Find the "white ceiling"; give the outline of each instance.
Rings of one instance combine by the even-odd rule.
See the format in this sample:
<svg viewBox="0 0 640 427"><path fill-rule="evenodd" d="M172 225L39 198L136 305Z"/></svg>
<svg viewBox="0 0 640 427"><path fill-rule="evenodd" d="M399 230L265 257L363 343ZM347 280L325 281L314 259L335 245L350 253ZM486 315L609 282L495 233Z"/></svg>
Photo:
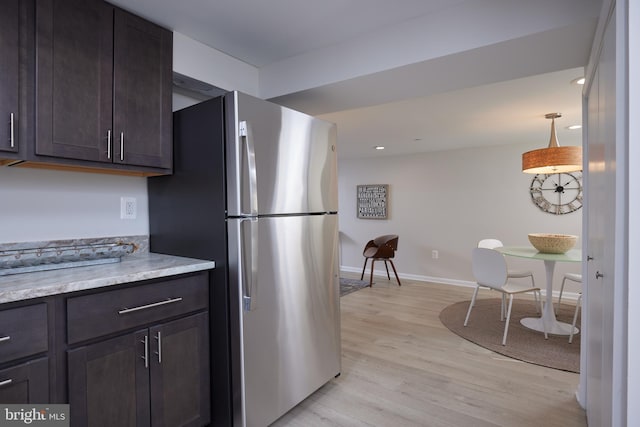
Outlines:
<svg viewBox="0 0 640 427"><path fill-rule="evenodd" d="M551 122L543 117L547 113L560 111L563 117L555 120L558 140L561 145L581 145L581 130L567 130L568 125L582 124L581 99L582 86L570 82L583 74L582 67L453 91L368 107L320 115L325 119L338 123L341 140L349 142L340 146L340 154L349 157L355 157L379 154L373 147L379 145L387 147L384 151L399 155L419 152L516 143L541 148L549 142Z"/></svg>
<svg viewBox="0 0 640 427"><path fill-rule="evenodd" d="M601 0L536 0L535 4L529 0L125 0L111 0L111 2L256 67L265 74L283 64L294 64L301 59L312 58L314 53L344 52L356 66L369 62L390 63L354 78L326 78L326 83L269 96L275 101L337 123L341 157L360 157L403 154L478 146L520 143L528 149L545 146L549 139L549 123L543 116L550 112L561 112L563 117L556 121L560 145L580 145L581 131L568 131L567 126L581 123L581 87L569 82L583 74L595 30ZM495 39L494 43L464 39L466 27L474 20L487 20L487 26L472 34L477 38ZM430 31L427 41L438 54L429 57L415 49L415 40L425 36ZM527 14L543 23L540 30L521 35L517 31L528 25ZM397 66L392 59L415 56L404 66ZM458 48L458 53L446 52L445 46L465 44L468 48ZM462 19L437 22L438 17L454 15ZM491 33L514 33L510 38L501 39ZM347 67L346 61L336 61L332 68ZM375 50L363 49L367 41L375 44ZM376 144L388 147L383 152L374 150ZM442 39L433 36L435 31L441 31ZM512 10L521 8L521 16ZM496 18L503 10L505 17ZM581 6L574 12L570 7Z"/></svg>

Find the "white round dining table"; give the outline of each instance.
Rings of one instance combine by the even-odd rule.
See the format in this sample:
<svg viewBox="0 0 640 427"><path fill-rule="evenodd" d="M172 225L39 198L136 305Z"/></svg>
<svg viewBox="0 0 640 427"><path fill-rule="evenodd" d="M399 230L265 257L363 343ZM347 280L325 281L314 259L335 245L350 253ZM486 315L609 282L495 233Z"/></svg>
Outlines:
<svg viewBox="0 0 640 427"><path fill-rule="evenodd" d="M521 324L526 327L541 332L546 332L550 334L561 335L571 335L572 324L557 321L552 299L553 293L553 275L556 262L582 262L582 255L580 249L572 249L564 254L558 254L542 253L533 247L524 247L504 246L495 249L505 255L510 256L544 261L546 277L546 295L544 307L541 317L530 317L521 319ZM575 327L573 333L579 333L579 328Z"/></svg>

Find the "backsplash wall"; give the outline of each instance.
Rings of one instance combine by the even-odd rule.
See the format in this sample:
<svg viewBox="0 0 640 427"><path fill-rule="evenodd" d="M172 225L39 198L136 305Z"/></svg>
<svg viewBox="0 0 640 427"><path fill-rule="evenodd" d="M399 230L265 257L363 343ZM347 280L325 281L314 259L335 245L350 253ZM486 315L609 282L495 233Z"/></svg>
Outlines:
<svg viewBox="0 0 640 427"><path fill-rule="evenodd" d="M148 235L148 203L146 178L77 172L51 171L12 167L1 167L0 172L0 243L120 236ZM120 219L120 197L136 197L137 211L137 219Z"/></svg>

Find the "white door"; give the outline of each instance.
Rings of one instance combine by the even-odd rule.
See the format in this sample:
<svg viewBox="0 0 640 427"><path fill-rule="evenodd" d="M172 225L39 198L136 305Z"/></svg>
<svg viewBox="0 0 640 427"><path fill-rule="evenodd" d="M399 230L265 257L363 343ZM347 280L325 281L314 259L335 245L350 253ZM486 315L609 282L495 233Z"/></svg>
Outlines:
<svg viewBox="0 0 640 427"><path fill-rule="evenodd" d="M616 64L616 36L615 13L605 31L601 54L592 77L587 99L588 121L588 174L586 190L587 210L587 262L583 284L585 291L586 336L581 350L586 351L586 401L588 424L596 426L610 426L614 424L614 409L621 397L613 394L615 333L614 326L615 285L616 187Z"/></svg>

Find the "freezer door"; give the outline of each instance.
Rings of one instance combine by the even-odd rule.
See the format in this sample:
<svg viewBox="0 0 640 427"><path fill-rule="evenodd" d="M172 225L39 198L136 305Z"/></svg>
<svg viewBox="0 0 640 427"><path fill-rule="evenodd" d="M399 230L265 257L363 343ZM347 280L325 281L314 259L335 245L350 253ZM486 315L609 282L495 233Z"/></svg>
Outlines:
<svg viewBox="0 0 640 427"><path fill-rule="evenodd" d="M241 296L235 308L239 318L241 354L242 426L263 427L270 424L340 372L340 323L337 242L337 215L313 215L307 216L228 220L230 241L235 242L229 254L237 259L230 260L230 280L237 285L236 292Z"/></svg>
<svg viewBox="0 0 640 427"><path fill-rule="evenodd" d="M231 92L225 96L227 131L226 157L227 161L228 216L248 216L278 214L292 214L316 212L334 212L338 211L337 179L336 125L287 108L237 92Z"/></svg>

